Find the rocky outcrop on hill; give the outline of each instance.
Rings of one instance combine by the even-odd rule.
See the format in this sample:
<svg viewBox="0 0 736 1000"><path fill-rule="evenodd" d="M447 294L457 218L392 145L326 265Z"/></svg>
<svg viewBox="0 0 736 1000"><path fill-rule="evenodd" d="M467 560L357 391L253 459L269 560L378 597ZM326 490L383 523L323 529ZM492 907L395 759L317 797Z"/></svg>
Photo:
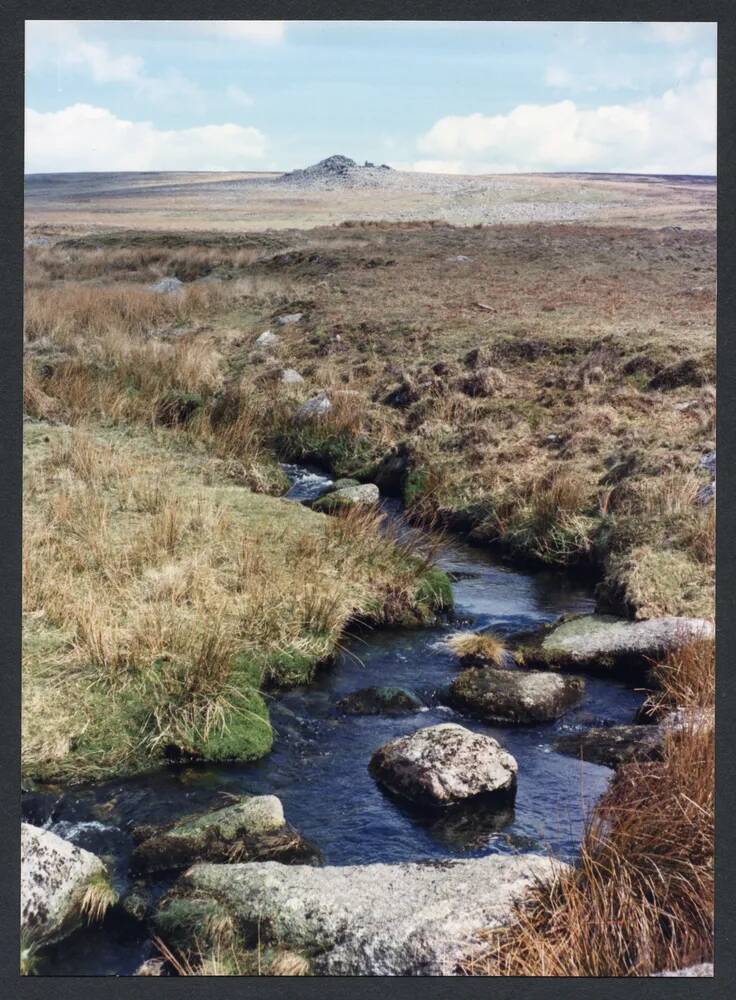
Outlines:
<svg viewBox="0 0 736 1000"><path fill-rule="evenodd" d="M391 168L384 164L378 167L367 161L362 166L350 158L340 154L336 154L306 168L292 171L279 178L279 182L307 188L324 189L336 186L357 187L376 187L381 186L383 179Z"/></svg>

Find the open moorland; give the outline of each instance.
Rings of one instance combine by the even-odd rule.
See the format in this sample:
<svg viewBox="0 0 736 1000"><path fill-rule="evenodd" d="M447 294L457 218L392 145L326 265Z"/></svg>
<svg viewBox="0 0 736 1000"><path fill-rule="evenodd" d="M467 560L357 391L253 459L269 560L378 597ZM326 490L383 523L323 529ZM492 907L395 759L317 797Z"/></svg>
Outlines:
<svg viewBox="0 0 736 1000"><path fill-rule="evenodd" d="M597 612L640 624L672 617L713 621L715 543L715 185L710 179L572 175L477 177L403 174L380 167L348 168L337 158L324 170L287 175L129 174L27 177L25 260L24 779L28 789L128 777L171 762L255 760L269 754L274 740L268 705L280 690L312 682L318 667L334 661L350 630L436 625L452 608L451 577L434 563L443 537L459 537L516 572L553 571L590 589ZM586 828L577 865L538 886L501 929L491 924L449 971L499 975L641 975L712 959L712 763L713 645L701 640L660 651L654 675L638 674L651 719L681 712L655 756L631 758L618 769ZM234 909L196 924L201 940L181 938L218 865L204 866L201 882L181 883L156 919L160 953L178 974L348 969L284 933L261 964ZM307 466L346 484L307 507L284 498L290 485L283 466ZM456 648L464 666L503 666L503 645L515 649L511 628L505 644ZM388 527L378 508L362 501L369 483L400 505L405 517ZM530 645L527 666L544 660Z"/></svg>

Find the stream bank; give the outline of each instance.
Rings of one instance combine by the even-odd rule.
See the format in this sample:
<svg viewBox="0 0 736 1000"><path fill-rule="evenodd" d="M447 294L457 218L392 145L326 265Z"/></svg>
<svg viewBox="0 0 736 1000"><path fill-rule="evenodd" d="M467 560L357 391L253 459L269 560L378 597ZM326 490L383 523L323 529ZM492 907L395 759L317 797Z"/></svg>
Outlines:
<svg viewBox="0 0 736 1000"><path fill-rule="evenodd" d="M297 687L274 698L269 708L276 738L271 755L253 763L179 766L130 779L27 797L24 806L26 818L101 856L113 869L115 888L123 895L131 888L130 863L133 826L161 823L222 804L224 794L270 794L280 797L288 821L317 848L327 866L450 860L534 851L569 860L576 855L588 810L609 784L610 769L555 752L552 745L561 735L631 722L643 696L621 680L586 676L583 699L557 722L526 726L491 726L461 716L447 705L445 691L458 672L457 660L444 643L450 631L491 627L500 637L512 637L553 621L564 613L593 611L591 589L560 572L512 570L484 551L451 538L443 543L436 561L452 578L456 620L424 629L377 629L346 637L333 665L318 675L309 687ZM382 792L368 772L368 761L378 746L416 729L450 721L495 738L519 761L518 789L514 806L504 810L469 807L436 816L403 806ZM148 928L113 911L101 927L81 930L43 954L37 971L47 975L129 975L154 952ZM424 706L410 716L343 715L336 702L360 688L389 685L411 689ZM319 470L285 467L292 482L289 498L300 501L318 496L329 481ZM144 887L154 904L174 879L155 877Z"/></svg>

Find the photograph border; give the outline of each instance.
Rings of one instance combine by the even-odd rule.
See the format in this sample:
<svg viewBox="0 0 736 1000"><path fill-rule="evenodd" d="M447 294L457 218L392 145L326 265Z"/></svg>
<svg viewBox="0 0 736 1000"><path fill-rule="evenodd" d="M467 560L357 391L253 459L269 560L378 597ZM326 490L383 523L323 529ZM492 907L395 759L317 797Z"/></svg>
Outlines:
<svg viewBox="0 0 736 1000"><path fill-rule="evenodd" d="M0 869L0 916L5 932L0 938L0 977L7 997L42 998L163 996L187 998L274 997L349 995L357 997L485 997L491 989L495 999L550 996L618 998L640 997L717 997L735 977L734 924L736 889L732 821L736 813L734 786L736 748L729 729L736 710L736 685L729 655L736 649L736 505L734 499L736 416L736 354L733 335L736 289L736 202L734 198L736 149L735 106L736 22L728 2L657 2L653 0L601 2L521 0L492 3L470 2L351 2L338 5L320 0L240 3L155 0L121 2L16 2L7 0L1 6L0 63L4 70L0 101L0 263L3 321L0 331L0 390L4 425L0 439L0 535L3 644L0 694L3 711L0 830L5 848ZM711 979L567 979L563 985L556 979L493 980L466 978L397 978L388 985L379 977L258 978L158 979L147 984L139 978L65 977L22 978L18 973L20 855L18 782L20 771L20 658L22 418L22 323L24 19L210 19L373 20L706 21L718 23L718 243L717 360L719 483L717 542L717 674L716 943L715 976Z"/></svg>

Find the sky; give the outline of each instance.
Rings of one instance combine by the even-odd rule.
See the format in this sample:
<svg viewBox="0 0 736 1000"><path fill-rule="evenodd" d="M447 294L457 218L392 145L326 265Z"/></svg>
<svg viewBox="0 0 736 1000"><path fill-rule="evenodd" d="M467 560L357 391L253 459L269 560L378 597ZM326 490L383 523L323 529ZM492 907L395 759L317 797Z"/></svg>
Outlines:
<svg viewBox="0 0 736 1000"><path fill-rule="evenodd" d="M581 171L716 174L716 24L653 22L149 21L26 21L26 172L198 170L267 171L300 168L336 153L408 170L474 174L550 171Z"/></svg>

